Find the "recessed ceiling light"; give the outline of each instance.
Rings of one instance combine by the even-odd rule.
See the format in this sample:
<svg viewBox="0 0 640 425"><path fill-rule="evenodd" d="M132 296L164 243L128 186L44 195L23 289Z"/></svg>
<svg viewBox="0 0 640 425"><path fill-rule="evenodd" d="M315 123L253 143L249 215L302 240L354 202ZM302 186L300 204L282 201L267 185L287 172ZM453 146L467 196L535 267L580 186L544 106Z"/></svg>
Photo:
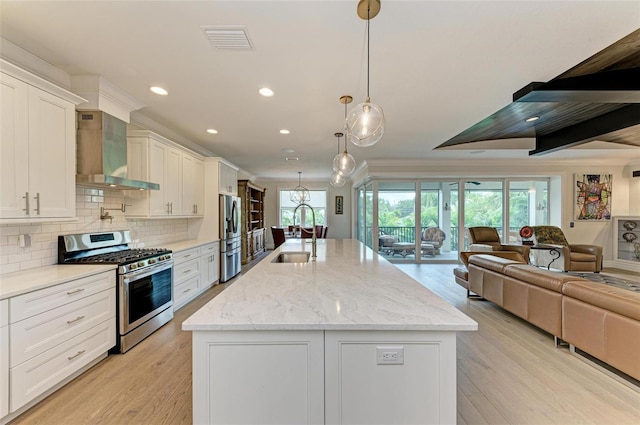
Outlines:
<svg viewBox="0 0 640 425"><path fill-rule="evenodd" d="M297 157L285 157L285 160L288 161L297 161L300 159Z"/></svg>
<svg viewBox="0 0 640 425"><path fill-rule="evenodd" d="M259 94L265 97L271 97L275 94L274 93L271 89L264 87L260 89L259 90Z"/></svg>
<svg viewBox="0 0 640 425"><path fill-rule="evenodd" d="M206 130L208 132L206 133L213 134L218 134L218 131L214 129L211 128Z"/></svg>
<svg viewBox="0 0 640 425"><path fill-rule="evenodd" d="M150 91L156 94L164 96L168 95L168 91L165 89L161 87L157 86L152 86L151 88L150 86Z"/></svg>
<svg viewBox="0 0 640 425"><path fill-rule="evenodd" d="M280 132L280 134L285 134L283 135L290 134L290 131L286 129L281 129Z"/></svg>
<svg viewBox="0 0 640 425"><path fill-rule="evenodd" d="M533 116L528 118L524 121L528 122L532 122L536 121L541 118L538 116Z"/></svg>

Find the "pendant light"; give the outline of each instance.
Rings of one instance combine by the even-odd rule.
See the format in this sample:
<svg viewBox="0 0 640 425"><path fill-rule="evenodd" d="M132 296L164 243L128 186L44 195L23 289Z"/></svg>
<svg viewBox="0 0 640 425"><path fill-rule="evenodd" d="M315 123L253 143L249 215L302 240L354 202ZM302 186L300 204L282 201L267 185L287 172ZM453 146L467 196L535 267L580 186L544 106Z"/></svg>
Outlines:
<svg viewBox="0 0 640 425"><path fill-rule="evenodd" d="M298 205L302 203L308 203L310 200L310 194L308 189L301 185L301 171L299 171L299 184L295 188L290 190L290 200L294 203Z"/></svg>
<svg viewBox="0 0 640 425"><path fill-rule="evenodd" d="M355 169L356 162L353 156L348 153L347 146L347 141L345 137L344 151L335 156L333 162L333 170L337 173L345 177L351 175ZM347 104L352 102L353 98L350 96L347 95L340 97L340 102L345 105L345 120L347 113ZM340 137L342 137L343 133L335 133L335 136L338 137L338 149L340 142Z"/></svg>
<svg viewBox="0 0 640 425"><path fill-rule="evenodd" d="M370 68L369 64L370 38L370 20L376 16L380 10L380 0L360 0L357 7L358 16L362 19L366 19L367 23L367 96L365 102L357 105L350 111L346 119L347 135L349 141L357 146L364 147L372 146L380 140L384 133L385 122L382 107L370 102L370 85L369 78Z"/></svg>
<svg viewBox="0 0 640 425"><path fill-rule="evenodd" d="M344 186L346 182L346 176L343 175L335 171L332 175L330 179L330 184L334 187L338 188ZM336 158L340 156L340 139L343 135L343 133L339 133L339 132L334 134L335 136L338 140L338 154Z"/></svg>

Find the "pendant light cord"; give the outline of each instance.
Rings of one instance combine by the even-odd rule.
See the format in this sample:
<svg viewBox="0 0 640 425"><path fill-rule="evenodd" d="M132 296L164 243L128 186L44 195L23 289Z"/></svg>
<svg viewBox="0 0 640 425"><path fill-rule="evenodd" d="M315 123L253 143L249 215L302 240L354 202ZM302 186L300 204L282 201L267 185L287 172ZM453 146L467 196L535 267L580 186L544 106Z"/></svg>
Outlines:
<svg viewBox="0 0 640 425"><path fill-rule="evenodd" d="M370 70L370 3L368 3L367 10L367 99L371 98L370 97L369 88L370 74L369 76Z"/></svg>

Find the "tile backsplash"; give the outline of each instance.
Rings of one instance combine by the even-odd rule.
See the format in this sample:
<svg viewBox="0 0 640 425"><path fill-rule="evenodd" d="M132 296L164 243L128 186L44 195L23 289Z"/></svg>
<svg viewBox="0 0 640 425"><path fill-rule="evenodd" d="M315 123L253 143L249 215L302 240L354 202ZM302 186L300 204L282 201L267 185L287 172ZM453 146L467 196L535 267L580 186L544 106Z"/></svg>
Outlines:
<svg viewBox="0 0 640 425"><path fill-rule="evenodd" d="M30 224L8 224L0 225L0 274L41 267L57 263L57 239L59 235L117 230L130 230L135 247L162 247L163 244L188 239L188 219L125 219L124 214L119 209L124 202L124 193L120 190L100 189L77 186L76 191L76 205L77 221ZM19 235L30 235L30 247L20 248ZM100 207L116 209L107 211L114 219L100 220Z"/></svg>

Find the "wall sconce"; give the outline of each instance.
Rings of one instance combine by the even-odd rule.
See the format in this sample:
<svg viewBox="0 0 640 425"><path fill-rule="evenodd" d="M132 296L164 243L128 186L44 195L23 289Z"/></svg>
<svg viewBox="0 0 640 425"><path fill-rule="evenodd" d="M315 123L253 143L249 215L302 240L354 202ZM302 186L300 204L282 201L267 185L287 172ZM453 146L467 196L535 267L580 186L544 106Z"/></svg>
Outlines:
<svg viewBox="0 0 640 425"><path fill-rule="evenodd" d="M449 210L449 207L448 203L445 202L444 206L444 210L447 211Z"/></svg>
<svg viewBox="0 0 640 425"><path fill-rule="evenodd" d="M536 210L540 211L544 211L546 209L546 205L542 203L538 203L537 207L536 205Z"/></svg>

